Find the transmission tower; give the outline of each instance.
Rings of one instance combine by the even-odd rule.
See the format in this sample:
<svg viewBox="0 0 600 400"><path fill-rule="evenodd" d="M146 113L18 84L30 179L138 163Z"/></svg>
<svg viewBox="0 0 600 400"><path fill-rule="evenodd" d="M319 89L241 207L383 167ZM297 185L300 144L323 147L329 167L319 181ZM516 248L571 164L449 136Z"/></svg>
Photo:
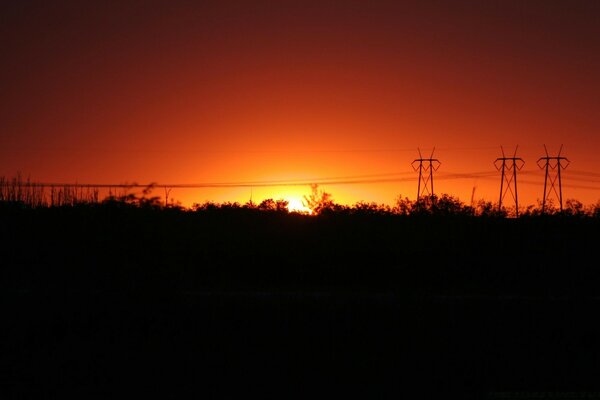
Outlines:
<svg viewBox="0 0 600 400"><path fill-rule="evenodd" d="M504 199L509 192L515 203L516 217L519 217L518 195L517 178L517 171L521 170L524 165L524 160L516 156L518 145L517 145L512 157L506 157L503 147L501 145L502 157L496 159L494 162L496 169L501 172L501 176L500 193L498 206L500 212L502 209L502 204Z"/></svg>
<svg viewBox="0 0 600 400"><path fill-rule="evenodd" d="M434 198L434 172L437 171L441 163L438 159L432 158L435 150L435 147L434 147L429 158L423 158L420 150L418 147L419 158L414 160L411 164L414 170L419 172L418 185L418 189L417 202L423 195L430 195L433 200Z"/></svg>
<svg viewBox="0 0 600 400"><path fill-rule="evenodd" d="M542 206L542 213L544 213L547 199L554 193L559 200L560 210L563 210L562 184L561 175L561 170L566 169L570 162L566 157L561 157L561 153L564 145L561 145L557 156L550 157L545 144L544 146L546 157L542 157L536 162L541 169L545 169L544 192Z"/></svg>

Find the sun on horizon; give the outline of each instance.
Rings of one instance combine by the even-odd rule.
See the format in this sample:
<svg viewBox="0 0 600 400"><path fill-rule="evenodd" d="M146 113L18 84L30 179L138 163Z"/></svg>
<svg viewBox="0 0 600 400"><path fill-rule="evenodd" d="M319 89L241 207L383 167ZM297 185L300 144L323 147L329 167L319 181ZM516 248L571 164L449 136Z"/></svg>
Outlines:
<svg viewBox="0 0 600 400"><path fill-rule="evenodd" d="M300 213L311 214L312 212L311 208L306 207L302 200L300 198L296 197L291 197L291 196L284 199L288 202L288 203L287 207L289 212L296 212Z"/></svg>

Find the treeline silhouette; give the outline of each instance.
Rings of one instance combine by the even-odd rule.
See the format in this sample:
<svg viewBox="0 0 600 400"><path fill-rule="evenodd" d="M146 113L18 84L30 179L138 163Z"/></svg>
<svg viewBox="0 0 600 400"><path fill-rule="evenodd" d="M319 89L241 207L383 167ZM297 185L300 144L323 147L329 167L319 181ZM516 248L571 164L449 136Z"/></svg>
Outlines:
<svg viewBox="0 0 600 400"><path fill-rule="evenodd" d="M187 210L153 195L151 188L139 193L120 192L104 197L88 195L85 190L61 193L57 187L54 203L39 202L40 196L22 191L15 184L0 200L0 309L4 323L1 345L0 389L19 397L39 391L47 394L73 391L85 397L107 397L120 392L123 382L132 384L136 393L160 394L169 397L192 393L200 397L227 398L255 395L292 398L353 396L395 398L410 392L414 398L441 397L484 398L503 391L569 391L598 389L600 330L595 317L599 312L600 278L597 247L600 242L599 206L585 207L577 202L568 203L563 212L544 216L535 207L518 218L505 218L511 212L486 202L468 206L449 195L412 201L403 197L392 207L369 203L341 206L317 187L304 200L314 215L289 212L284 200L266 200L259 203L200 203Z"/></svg>
<svg viewBox="0 0 600 400"><path fill-rule="evenodd" d="M165 208L185 210L181 205L173 200L169 203L168 192L164 198L153 194L155 187L151 184L138 193L132 192L130 187L109 188L108 192L103 198L99 188L87 185L44 186L18 175L11 179L0 177L0 204L35 208L40 207L57 207L81 205L117 205L159 209ZM330 193L320 190L317 184L313 184L309 195L304 196L304 203L312 215L331 214L370 214L407 216L412 215L454 215L492 217L515 217L515 207L500 207L495 203L481 199L469 206L457 198L448 194L437 196L427 196L414 200L399 196L393 206L371 202L360 201L352 205L337 204ZM540 200L537 205L530 205L520 208L519 214L524 217L547 215L555 215L600 218L600 199L596 204L586 205L575 199L567 199L562 210L555 206L552 199L548 199L543 210ZM193 204L189 210L198 212L219 210L229 212L237 210L289 213L287 200L270 198L257 203L250 201L244 204L237 202L216 203L211 201Z"/></svg>
<svg viewBox="0 0 600 400"><path fill-rule="evenodd" d="M555 210L542 214L539 208L527 209L520 218L505 218L508 213L487 202L471 207L448 195L411 200L399 199L394 207L362 202L349 206L335 204L329 194L315 189L305 202L313 211L313 215L288 211L287 201L267 199L257 204L221 203L206 202L187 209L174 205L165 206L146 189L141 195L110 196L100 201L74 201L63 193L59 198L68 200L56 206L36 207L24 200L0 201L1 232L0 237L6 273L34 290L74 289L115 290L184 288L188 290L318 290L325 287L336 291L353 287L358 290L403 290L461 294L487 294L596 293L596 242L600 237L600 206L585 208L580 202L570 201L561 213Z"/></svg>

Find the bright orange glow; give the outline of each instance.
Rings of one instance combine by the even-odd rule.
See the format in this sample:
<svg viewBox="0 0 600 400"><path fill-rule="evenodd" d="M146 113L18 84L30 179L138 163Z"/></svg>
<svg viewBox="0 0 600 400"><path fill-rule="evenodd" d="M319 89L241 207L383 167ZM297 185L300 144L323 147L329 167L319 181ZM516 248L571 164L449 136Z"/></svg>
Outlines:
<svg viewBox="0 0 600 400"><path fill-rule="evenodd" d="M497 201L500 179L493 165L502 144L508 149L519 143L519 154L526 162L519 184L519 199L524 206L542 198L543 178L534 162L543 155L544 142L554 154L562 143L571 162L564 175L564 197L592 203L600 199L600 182L570 171L600 172L600 95L600 26L596 1L565 5L560 2L397 2L192 2L175 0L144 7L127 0L99 6L93 2L69 0L32 5L8 4L3 7L1 75L7 77L0 93L0 175L11 176L18 172L44 182L126 183L195 183L292 181L402 173L395 182L361 183L320 183L320 188L332 194L334 201L346 204L363 201L393 204L397 196L416 197L416 177L410 166L420 146L426 154L434 145L441 164L434 190L455 195L465 202L481 199ZM204 200L242 202L310 194L309 186L247 186L173 190L171 196L187 206Z"/></svg>

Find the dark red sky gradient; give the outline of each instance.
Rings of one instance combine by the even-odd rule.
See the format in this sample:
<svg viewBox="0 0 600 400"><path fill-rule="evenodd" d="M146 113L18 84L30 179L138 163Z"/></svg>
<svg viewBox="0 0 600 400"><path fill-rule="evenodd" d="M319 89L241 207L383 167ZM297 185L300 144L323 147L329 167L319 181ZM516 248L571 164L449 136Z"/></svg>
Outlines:
<svg viewBox="0 0 600 400"><path fill-rule="evenodd" d="M543 182L534 163L542 155L545 142L554 153L562 143L571 162L564 184L591 186L598 189L565 188L565 195L590 203L600 199L600 177L568 174L570 170L600 173L600 1L341 1L205 2L172 0L95 2L79 1L3 2L0 6L1 89L0 94L0 175L12 176L18 171L40 181L180 183L312 179L409 171L418 146L429 150L434 144L443 163L439 173L494 172L493 160L500 155L499 146L521 145L519 153L526 161L524 180ZM392 203L398 194L415 197L416 182L322 187L342 203L362 200ZM496 200L500 177L489 179L440 180L437 189L469 200L473 186L477 187L475 197ZM185 204L206 199L247 201L250 190L242 188L225 190L203 189L176 193ZM302 196L309 188L255 188L253 198ZM522 184L522 201L532 203L543 194L540 185ZM584 176L590 182L568 180Z"/></svg>

